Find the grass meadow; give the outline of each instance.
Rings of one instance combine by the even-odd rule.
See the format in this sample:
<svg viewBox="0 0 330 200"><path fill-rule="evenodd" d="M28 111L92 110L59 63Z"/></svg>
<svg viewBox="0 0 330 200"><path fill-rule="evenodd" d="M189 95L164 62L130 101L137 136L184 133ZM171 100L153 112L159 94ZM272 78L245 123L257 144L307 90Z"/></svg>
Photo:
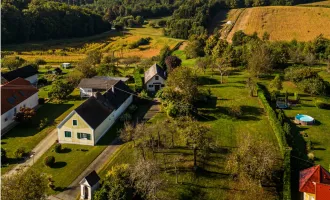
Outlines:
<svg viewBox="0 0 330 200"><path fill-rule="evenodd" d="M281 156L276 138L269 123L268 118L262 106L257 97L250 97L249 92L245 85L247 74L243 71L234 72L230 75L224 78L224 83L220 85L220 76L215 72L207 71L206 75L198 71L200 88L205 89L211 89L213 98L212 102L205 105L201 105L198 111L199 115L198 122L209 126L211 132L207 133L212 135L216 144L220 146L222 152L212 153L207 163L204 163L204 172L196 174L192 171L193 161L193 157L192 150L181 148L175 148L162 152L156 153L156 159L161 165L162 169L166 171L164 178L167 184L167 188L161 191L161 195L168 197L170 199L181 199L185 197L197 199L230 199L232 194L237 188L237 184L231 177L226 168L226 161L229 153L239 145L238 137L243 137L250 134L259 139L268 141L274 145L274 151L278 152L278 164L277 169L281 169ZM99 173L104 177L111 168L116 165L126 163L131 164L140 156L140 152L135 149L132 143L125 143L116 153ZM180 163L179 184L175 184L174 164L172 155L183 154L185 158ZM239 106L242 111L242 116L238 118L233 117L226 111L233 106ZM161 112L151 119L148 123L154 123L158 120L164 121L167 117L165 113ZM183 59L183 66L194 67L194 59L189 60ZM272 193L276 196L276 184L272 183L266 190ZM184 59L185 56L180 50L173 53ZM164 156L164 152L166 155L166 170L163 164ZM150 153L148 156L153 157Z"/></svg>
<svg viewBox="0 0 330 200"><path fill-rule="evenodd" d="M268 32L270 35L270 40L279 41L289 41L293 39L300 41L307 41L312 40L322 33L326 38L330 38L330 29L324 28L330 26L330 11L328 8L318 7L287 6L286 6L269 6L265 7L260 7L248 8L244 10L228 37L231 41L234 32L241 30L248 34L252 34L256 31L261 38L264 32Z"/></svg>

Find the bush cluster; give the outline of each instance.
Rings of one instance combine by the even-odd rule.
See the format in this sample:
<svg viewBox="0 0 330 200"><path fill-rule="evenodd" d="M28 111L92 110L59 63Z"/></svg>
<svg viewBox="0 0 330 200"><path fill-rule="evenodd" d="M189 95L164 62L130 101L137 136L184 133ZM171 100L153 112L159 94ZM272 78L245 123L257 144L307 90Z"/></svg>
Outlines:
<svg viewBox="0 0 330 200"><path fill-rule="evenodd" d="M288 128L285 128L285 122L283 126L282 126L285 116L283 112L279 112L278 117L279 115L282 119L280 120L278 119L276 113L272 107L270 106L265 94L265 90L263 86L258 84L257 86L258 90L258 96L262 103L267 113L269 118L268 118L271 125L278 141L280 148L282 154L284 158L284 162L283 164L284 168L283 183L283 199L287 200L291 200L291 169L290 158L291 150L287 150L288 146L289 148L286 138L287 133L286 132Z"/></svg>
<svg viewBox="0 0 330 200"><path fill-rule="evenodd" d="M62 147L60 143L57 143L54 148L54 150L56 153L60 153L62 149Z"/></svg>
<svg viewBox="0 0 330 200"><path fill-rule="evenodd" d="M25 153L25 148L23 147L21 147L17 149L14 153L15 157L18 159L22 158L26 152Z"/></svg>
<svg viewBox="0 0 330 200"><path fill-rule="evenodd" d="M130 44L129 45L129 49L132 49L137 48L142 45L146 45L150 44L150 42L151 38L149 37L145 38L141 38L135 42L134 42Z"/></svg>
<svg viewBox="0 0 330 200"><path fill-rule="evenodd" d="M44 164L49 167L53 166L55 163L55 157L53 156L47 156L44 160Z"/></svg>

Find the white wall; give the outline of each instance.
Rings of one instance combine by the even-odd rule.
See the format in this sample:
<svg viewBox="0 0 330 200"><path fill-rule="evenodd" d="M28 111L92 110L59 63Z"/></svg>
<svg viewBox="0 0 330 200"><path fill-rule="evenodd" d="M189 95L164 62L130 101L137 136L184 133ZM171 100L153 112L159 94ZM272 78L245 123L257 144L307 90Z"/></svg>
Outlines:
<svg viewBox="0 0 330 200"><path fill-rule="evenodd" d="M35 75L25 78L25 80L29 81L32 85L33 84L37 83L38 79L38 74L35 74Z"/></svg>
<svg viewBox="0 0 330 200"><path fill-rule="evenodd" d="M94 135L95 139L94 137L95 144L101 139L103 135L107 133L107 132L112 126L119 116L124 113L124 112L127 108L132 102L133 101L133 97L131 94L130 97L126 99L126 100L118 109L113 111L95 130Z"/></svg>
<svg viewBox="0 0 330 200"><path fill-rule="evenodd" d="M80 96L83 97L88 97L93 96L92 88L80 88Z"/></svg>
<svg viewBox="0 0 330 200"><path fill-rule="evenodd" d="M33 95L19 104L2 115L1 116L1 129L3 129L12 123L14 120L13 121L14 115L14 108L16 108L16 113L19 112L20 108L25 106L26 107L33 108L37 106L38 104L38 92ZM7 120L4 119L8 118L7 119Z"/></svg>
<svg viewBox="0 0 330 200"><path fill-rule="evenodd" d="M157 75L156 74L153 78L148 81L146 85L146 89L149 91L155 91L155 87L154 84L157 83L165 84L165 80L161 77ZM159 80L157 80L156 81L155 76L158 76L159 78ZM160 90L162 88L161 84L160 86ZM153 85L153 87L150 87L150 85Z"/></svg>
<svg viewBox="0 0 330 200"><path fill-rule="evenodd" d="M85 199L84 196L85 192L84 189L86 185L88 189L88 193L89 197L88 200L92 200L93 198L94 192L99 188L100 184L99 182L94 185L95 186L90 187L88 183L86 182L88 181L84 181L84 183L81 183L80 187L81 191L80 199Z"/></svg>

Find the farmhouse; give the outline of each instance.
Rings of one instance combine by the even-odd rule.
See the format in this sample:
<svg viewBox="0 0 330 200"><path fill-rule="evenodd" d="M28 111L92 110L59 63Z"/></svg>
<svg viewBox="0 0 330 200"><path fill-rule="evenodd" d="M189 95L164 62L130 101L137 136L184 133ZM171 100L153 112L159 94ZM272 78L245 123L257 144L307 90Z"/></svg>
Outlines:
<svg viewBox="0 0 330 200"><path fill-rule="evenodd" d="M57 126L58 130L58 139L60 143L66 143L90 145L95 145L100 139L111 127L119 117L133 101L132 91L130 89L126 84L121 81L116 81L103 95L99 92L87 99L87 100L74 110Z"/></svg>
<svg viewBox="0 0 330 200"><path fill-rule="evenodd" d="M301 192L304 194L303 197L304 200L328 200L330 196L330 173L320 165L318 165L307 169L300 171L299 190Z"/></svg>
<svg viewBox="0 0 330 200"><path fill-rule="evenodd" d="M80 90L80 96L83 97L87 97L96 96L94 95L98 92L100 92L102 93L106 91L110 88L116 83L120 80L121 81L125 82L129 79L128 78L116 77L98 76L96 76L92 78L86 78L82 79L78 86L78 87Z"/></svg>
<svg viewBox="0 0 330 200"><path fill-rule="evenodd" d="M87 200L91 200L94 194L95 190L99 188L100 184L100 182L99 184L100 178L94 170L92 172L80 181L80 185L81 191L80 199Z"/></svg>
<svg viewBox="0 0 330 200"><path fill-rule="evenodd" d="M36 69L31 65L27 65L27 66L22 67L12 71L5 73L1 73L1 77L9 82L19 77L24 79L28 81L32 84L36 84L38 80L38 70Z"/></svg>
<svg viewBox="0 0 330 200"><path fill-rule="evenodd" d="M166 73L159 65L155 64L154 64L145 72L144 77L144 82L147 90L149 91L156 92L160 89L165 86Z"/></svg>
<svg viewBox="0 0 330 200"><path fill-rule="evenodd" d="M14 121L14 117L21 107L26 107L33 108L38 105L38 89L32 86L30 82L21 78L17 78L1 86L1 128L4 129Z"/></svg>

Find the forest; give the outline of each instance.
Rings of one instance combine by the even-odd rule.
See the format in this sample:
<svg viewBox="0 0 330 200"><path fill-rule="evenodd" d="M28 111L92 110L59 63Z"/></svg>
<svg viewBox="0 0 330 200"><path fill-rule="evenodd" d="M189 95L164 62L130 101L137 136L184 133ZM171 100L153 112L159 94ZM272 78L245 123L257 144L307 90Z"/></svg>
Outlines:
<svg viewBox="0 0 330 200"><path fill-rule="evenodd" d="M220 9L236 8L260 6L275 5L291 5L308 2L305 0L271 0L267 1L263 0L203 0L199 1L191 0L184 1L164 0L160 1L154 0L126 0L122 1L116 0L101 0L97 1L89 0L55 0L51 1L39 0L4 0L1 4L1 21L2 25L1 30L3 44L20 43L31 41L55 39L81 37L88 36L104 32L111 29L111 25L116 23L121 26L125 26L125 24L119 23L123 17L135 17L140 16L144 18L151 18L167 16L171 16L171 19L165 21L164 34L174 38L188 39L190 35L207 33L207 26Z"/></svg>

